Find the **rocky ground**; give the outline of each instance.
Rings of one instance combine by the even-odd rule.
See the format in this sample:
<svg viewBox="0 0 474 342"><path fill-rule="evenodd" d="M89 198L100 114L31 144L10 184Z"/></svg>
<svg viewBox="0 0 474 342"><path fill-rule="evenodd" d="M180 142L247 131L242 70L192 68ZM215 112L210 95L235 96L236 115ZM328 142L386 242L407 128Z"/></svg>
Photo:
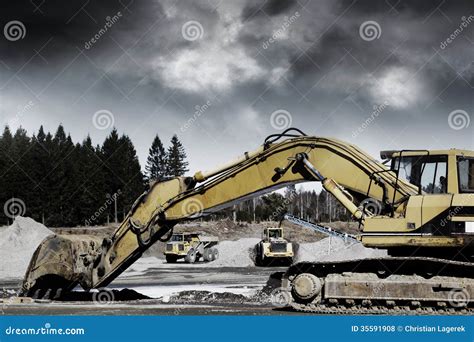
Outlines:
<svg viewBox="0 0 474 342"><path fill-rule="evenodd" d="M59 301L17 303L14 299L29 261L36 247L44 237L54 233L69 234L91 234L99 236L110 234L114 230L113 226L86 228L50 229L28 218L18 217L11 226L0 228L0 282L2 302L2 311L6 314L21 314L25 313L44 314L147 314L151 313L156 314L238 314L261 313L282 314L281 307L272 303L272 291L279 286L277 278L285 271L286 267L255 267L253 254L254 246L259 241L264 227L278 226L277 222L266 222L257 224L235 223L230 221L208 222L193 222L177 226L175 232L198 232L219 237L219 259L209 263L199 262L191 265L180 262L168 265L163 258L164 243L158 243L120 276L102 293L86 293L80 290ZM309 261L338 260L382 256L384 252L368 249L357 243L347 244L336 238L328 238L307 228L303 228L284 222L286 237L293 242L296 253L296 261ZM357 225L337 222L332 224L333 228L352 233Z"/></svg>

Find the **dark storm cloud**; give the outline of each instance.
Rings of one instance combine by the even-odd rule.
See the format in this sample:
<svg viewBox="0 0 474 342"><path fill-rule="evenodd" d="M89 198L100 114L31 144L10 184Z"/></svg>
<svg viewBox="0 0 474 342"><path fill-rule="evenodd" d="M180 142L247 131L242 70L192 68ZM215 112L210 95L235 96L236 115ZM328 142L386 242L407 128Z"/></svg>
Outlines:
<svg viewBox="0 0 474 342"><path fill-rule="evenodd" d="M142 1L126 0L108 0L104 1L72 0L67 1L55 0L42 1L34 0L4 1L0 7L1 18L0 23L2 28L9 22L15 20L23 23L26 30L25 38L17 41L3 40L0 46L0 57L6 63L22 64L31 57L32 53L44 47L41 53L45 55L48 60L54 60L65 56L71 48L79 47L83 48L85 43L103 27L107 21L107 17L112 17L119 12L123 13L124 20L118 23L113 30L134 30L139 26L146 25L149 18L149 10L154 9L154 20L161 15L157 3L151 3L146 4ZM106 44L96 49L107 48Z"/></svg>
<svg viewBox="0 0 474 342"><path fill-rule="evenodd" d="M1 5L1 25L13 20L21 20L26 28L26 38L13 42L3 39L0 43L0 82L2 106L0 112L8 123L18 107L33 98L35 105L30 113L22 114L19 123L31 131L45 123L51 130L61 121L78 141L88 133L99 143L108 130L97 130L90 121L96 111L106 109L113 113L116 127L132 136L143 163L154 134L159 133L164 141L177 132L188 150L192 168L205 168L259 144L264 136L278 130L270 124L271 112L281 109L291 112L292 126L304 127L307 132L333 136L352 141L369 149L415 147L427 141L445 148L438 139L421 141L417 132L429 122L435 135L443 134L450 145L473 144L469 129L455 132L447 124L447 114L456 109L472 110L473 68L472 57L474 21L444 48L439 47L474 11L471 1L352 1L348 0L292 1L232 1L214 0L188 1L70 1L66 4L57 0L43 2L37 10L29 1ZM353 138L352 134L371 114L373 106L387 101L390 105L363 134ZM103 28L107 18L120 11L124 14L89 50L83 46ZM364 40L359 31L362 23L373 20L381 27L378 39ZM185 37L186 25L191 26L194 37ZM203 114L195 111L209 101L210 105Z"/></svg>
<svg viewBox="0 0 474 342"><path fill-rule="evenodd" d="M272 16L278 15L286 12L297 4L297 0L270 0L265 2L257 1L253 1L246 5L242 12L242 19L246 20L250 19L255 16L261 16L265 15Z"/></svg>

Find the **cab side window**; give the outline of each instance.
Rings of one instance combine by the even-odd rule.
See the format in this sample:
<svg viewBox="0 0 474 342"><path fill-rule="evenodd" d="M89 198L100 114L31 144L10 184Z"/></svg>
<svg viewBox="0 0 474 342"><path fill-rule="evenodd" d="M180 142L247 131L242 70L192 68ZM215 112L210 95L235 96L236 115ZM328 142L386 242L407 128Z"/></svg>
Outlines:
<svg viewBox="0 0 474 342"><path fill-rule="evenodd" d="M470 193L474 192L474 158L459 158L458 161L459 183L460 192L470 192Z"/></svg>
<svg viewBox="0 0 474 342"><path fill-rule="evenodd" d="M422 171L421 180L421 186L423 191L427 193L434 194L439 194L447 192L447 171L446 162L438 161L431 161L425 163Z"/></svg>

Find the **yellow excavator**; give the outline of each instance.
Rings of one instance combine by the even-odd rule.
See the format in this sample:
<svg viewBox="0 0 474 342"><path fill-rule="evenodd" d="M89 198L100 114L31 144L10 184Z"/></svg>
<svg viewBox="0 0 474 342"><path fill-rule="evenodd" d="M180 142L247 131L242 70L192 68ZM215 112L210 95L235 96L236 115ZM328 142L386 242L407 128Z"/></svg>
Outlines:
<svg viewBox="0 0 474 342"><path fill-rule="evenodd" d="M390 256L385 258L328 262L301 262L290 266L283 278L282 284L289 297L289 304L298 310L320 312L360 312L386 312L383 310L471 310L474 298L474 264L472 260L474 248L474 152L465 150L402 150L381 152L383 162L379 162L355 146L339 140L306 135L298 129L291 128L279 134L269 135L258 149L214 170L196 173L190 177L178 177L151 184L149 189L138 198L117 230L110 236L102 239L86 235L56 235L46 238L36 250L28 267L22 287L24 296L55 298L79 285L86 290L105 287L139 258L145 250L158 240L165 241L171 237L173 226L182 221L196 218L295 183L317 181L343 205L360 224L361 230L358 238L367 247L386 249Z"/></svg>

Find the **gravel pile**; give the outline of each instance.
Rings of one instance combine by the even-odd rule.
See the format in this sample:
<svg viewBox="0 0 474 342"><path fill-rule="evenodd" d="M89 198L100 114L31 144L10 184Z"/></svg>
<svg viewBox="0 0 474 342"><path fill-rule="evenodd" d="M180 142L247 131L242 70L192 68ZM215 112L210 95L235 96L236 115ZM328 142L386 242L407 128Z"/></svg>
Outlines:
<svg viewBox="0 0 474 342"><path fill-rule="evenodd" d="M2 230L0 237L0 280L15 279L22 279L25 273L31 258L34 252L43 239L54 233L43 225L30 218L17 216L12 225Z"/></svg>
<svg viewBox="0 0 474 342"><path fill-rule="evenodd" d="M234 241L222 241L216 246L219 251L219 258L212 262L205 264L211 267L246 267L255 266L252 256L255 245L261 240L256 238L244 238Z"/></svg>
<svg viewBox="0 0 474 342"><path fill-rule="evenodd" d="M359 243L353 243L351 242L346 244L343 240L336 238L329 238L329 237L313 243L303 243L299 245L296 261L335 261L359 259L369 258L382 257L387 255L386 251L368 248Z"/></svg>

